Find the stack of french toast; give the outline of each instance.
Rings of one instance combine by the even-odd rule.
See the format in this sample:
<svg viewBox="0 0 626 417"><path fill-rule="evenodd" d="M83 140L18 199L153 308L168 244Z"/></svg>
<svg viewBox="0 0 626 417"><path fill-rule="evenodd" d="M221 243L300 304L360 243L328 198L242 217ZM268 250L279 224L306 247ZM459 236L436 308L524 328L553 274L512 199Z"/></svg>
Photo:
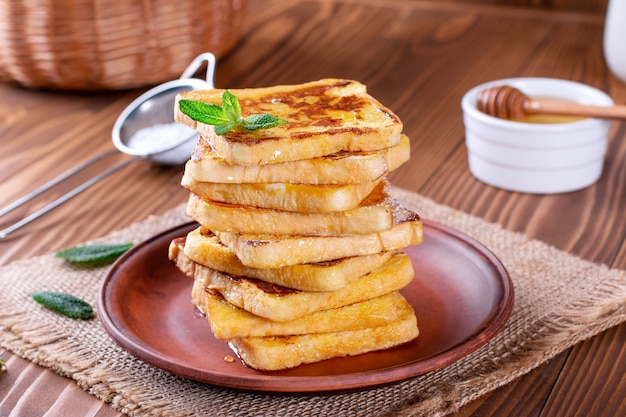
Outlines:
<svg viewBox="0 0 626 417"><path fill-rule="evenodd" d="M194 280L191 301L206 315L215 338L224 339L247 366L260 370L280 370L333 358L390 348L415 339L419 333L415 312L400 292L415 277L411 261L402 248L423 242L422 222L417 214L405 208L392 198L387 174L410 158L409 140L402 132L402 123L396 115L367 93L365 85L351 80L327 79L298 85L228 90L238 99L243 114L269 113L287 121L280 126L251 131L237 128L219 136L212 125L200 122L182 112L178 103L183 99L219 105L224 90L189 91L178 96L175 119L200 133L200 137L183 175L182 184L190 193L186 211L200 226L170 243L169 256L181 271Z"/></svg>

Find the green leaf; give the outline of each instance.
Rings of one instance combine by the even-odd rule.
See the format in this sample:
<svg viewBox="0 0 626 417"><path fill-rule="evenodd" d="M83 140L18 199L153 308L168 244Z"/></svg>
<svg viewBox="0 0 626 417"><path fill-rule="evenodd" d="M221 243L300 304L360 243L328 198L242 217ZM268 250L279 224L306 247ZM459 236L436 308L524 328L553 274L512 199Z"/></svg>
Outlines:
<svg viewBox="0 0 626 417"><path fill-rule="evenodd" d="M286 121L266 113L262 114L257 114L249 116L241 120L239 125L242 129L249 130L254 130L270 128L287 123Z"/></svg>
<svg viewBox="0 0 626 417"><path fill-rule="evenodd" d="M237 127L237 122L231 122L223 124L219 125L216 125L214 129L216 134L219 135L224 135L234 128L236 125Z"/></svg>
<svg viewBox="0 0 626 417"><path fill-rule="evenodd" d="M187 100L179 100L179 107L182 112L194 120L203 123L213 125L217 125L229 122L231 121L223 108L217 105L204 103L199 101Z"/></svg>
<svg viewBox="0 0 626 417"><path fill-rule="evenodd" d="M33 299L38 303L52 310L71 318L87 320L93 317L94 313L92 307L86 302L72 295L64 293L47 291L40 291L32 294Z"/></svg>
<svg viewBox="0 0 626 417"><path fill-rule="evenodd" d="M230 121L236 124L241 118L241 109L240 104L236 96L235 96L227 90L222 93L222 101L223 109L226 115Z"/></svg>
<svg viewBox="0 0 626 417"><path fill-rule="evenodd" d="M7 371L7 368L5 362L0 357L0 374L1 374Z"/></svg>
<svg viewBox="0 0 626 417"><path fill-rule="evenodd" d="M188 100L179 100L179 107L180 111L196 121L215 126L214 130L217 135L224 135L233 129L238 127L245 130L255 130L271 128L287 123L287 121L273 116L266 113L262 114L254 114L244 118L241 115L241 109L239 101L235 95L226 90L222 94L222 103L223 107L213 104L209 104L198 101Z"/></svg>
<svg viewBox="0 0 626 417"><path fill-rule="evenodd" d="M62 258L69 262L75 263L85 267L96 266L101 266L111 263L133 246L133 243L123 243L121 244L95 244L78 246L72 247L56 253L56 257Z"/></svg>

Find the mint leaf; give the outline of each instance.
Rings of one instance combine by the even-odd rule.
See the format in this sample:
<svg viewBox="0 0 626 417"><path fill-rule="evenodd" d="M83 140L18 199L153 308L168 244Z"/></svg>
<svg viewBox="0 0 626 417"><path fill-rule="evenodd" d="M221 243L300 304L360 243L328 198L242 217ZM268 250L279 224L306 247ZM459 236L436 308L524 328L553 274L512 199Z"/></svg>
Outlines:
<svg viewBox="0 0 626 417"><path fill-rule="evenodd" d="M77 246L63 250L57 253L56 252L56 257L64 259L69 262L75 263L87 267L92 267L105 265L111 263L133 246L133 243L125 243L121 244L97 244Z"/></svg>
<svg viewBox="0 0 626 417"><path fill-rule="evenodd" d="M83 300L69 294L57 292L45 291L40 291L32 294L33 299L38 303L52 310L71 318L86 320L92 318L94 314L91 306Z"/></svg>
<svg viewBox="0 0 626 417"><path fill-rule="evenodd" d="M262 114L257 114L249 116L245 118L241 119L239 126L246 130L255 130L275 127L286 123L286 121L266 113Z"/></svg>
<svg viewBox="0 0 626 417"><path fill-rule="evenodd" d="M219 135L224 135L234 128L236 125L237 127L237 122L232 122L223 124L220 125L216 125L214 129L216 134Z"/></svg>
<svg viewBox="0 0 626 417"><path fill-rule="evenodd" d="M180 111L196 121L214 126L215 134L220 135L224 135L235 128L239 128L250 131L275 127L287 123L287 121L276 117L266 113L262 114L254 114L244 118L241 115L241 109L239 101L235 95L226 90L222 94L222 103L223 107L213 104L207 104L199 101L187 100L179 100L179 107Z"/></svg>
<svg viewBox="0 0 626 417"><path fill-rule="evenodd" d="M227 123L231 121L223 108L217 105L204 103L199 101L187 100L180 100L179 103L180 110L185 114L194 120L207 124L216 125Z"/></svg>
<svg viewBox="0 0 626 417"><path fill-rule="evenodd" d="M233 94L226 90L222 95L222 100L223 110L228 118L230 122L237 123L241 118L241 110L239 102L237 98Z"/></svg>

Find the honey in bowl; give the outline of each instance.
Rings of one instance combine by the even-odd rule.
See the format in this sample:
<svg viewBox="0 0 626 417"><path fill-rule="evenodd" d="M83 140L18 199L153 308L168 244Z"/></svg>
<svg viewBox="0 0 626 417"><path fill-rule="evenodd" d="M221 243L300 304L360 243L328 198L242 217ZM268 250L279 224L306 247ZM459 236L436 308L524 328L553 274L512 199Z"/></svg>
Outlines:
<svg viewBox="0 0 626 417"><path fill-rule="evenodd" d="M528 114L523 118L512 118L508 120L519 122L535 124L550 124L567 123L580 121L586 119L586 117L579 116L563 115L537 114ZM565 102L569 102L566 100L560 100L552 98L542 97L532 97L535 99L540 99L544 101L548 100L552 101Z"/></svg>
<svg viewBox="0 0 626 417"><path fill-rule="evenodd" d="M548 124L567 123L579 121L586 119L586 117L576 116L556 115L536 114L532 114L522 119L510 119L518 122L538 124Z"/></svg>

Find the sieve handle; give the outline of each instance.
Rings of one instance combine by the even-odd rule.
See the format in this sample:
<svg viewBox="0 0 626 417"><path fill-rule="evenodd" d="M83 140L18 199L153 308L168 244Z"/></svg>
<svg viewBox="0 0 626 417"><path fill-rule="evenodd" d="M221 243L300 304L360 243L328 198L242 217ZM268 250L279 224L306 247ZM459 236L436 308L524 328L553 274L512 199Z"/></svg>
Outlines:
<svg viewBox="0 0 626 417"><path fill-rule="evenodd" d="M206 61L207 65L206 80L207 84L208 89L214 89L214 77L216 65L216 58L212 53L206 52L197 56L189 65L184 71L179 79L192 78L193 76Z"/></svg>
<svg viewBox="0 0 626 417"><path fill-rule="evenodd" d="M85 182L42 208L19 221L9 226L4 229L0 230L0 240L5 239L8 235L21 228L49 212L64 203L111 174L131 163L144 158L135 157L130 159L125 160ZM22 205L36 196L86 167L107 154L106 153L96 157L65 173L43 186L6 207L1 211L3 215Z"/></svg>

